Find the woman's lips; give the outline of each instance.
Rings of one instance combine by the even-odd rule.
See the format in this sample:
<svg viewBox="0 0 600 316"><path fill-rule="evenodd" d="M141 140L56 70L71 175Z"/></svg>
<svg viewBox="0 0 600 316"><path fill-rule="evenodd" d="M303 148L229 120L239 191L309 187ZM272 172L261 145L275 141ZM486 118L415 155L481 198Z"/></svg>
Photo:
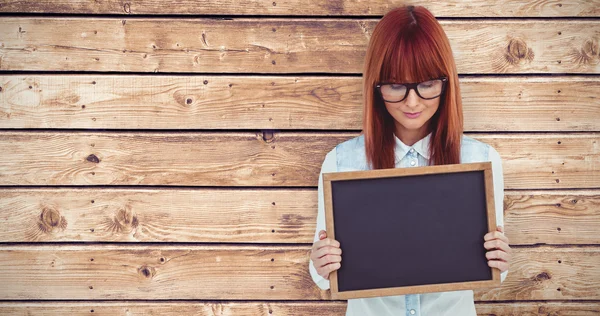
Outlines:
<svg viewBox="0 0 600 316"><path fill-rule="evenodd" d="M416 118L420 116L421 112L411 113L403 112L408 118L412 119Z"/></svg>

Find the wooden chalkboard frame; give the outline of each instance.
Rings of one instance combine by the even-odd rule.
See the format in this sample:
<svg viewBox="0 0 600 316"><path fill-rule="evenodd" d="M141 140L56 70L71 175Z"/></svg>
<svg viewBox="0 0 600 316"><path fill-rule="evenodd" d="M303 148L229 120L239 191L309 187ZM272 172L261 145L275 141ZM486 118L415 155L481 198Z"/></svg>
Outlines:
<svg viewBox="0 0 600 316"><path fill-rule="evenodd" d="M487 214L487 231L496 231L496 224L494 194L491 162L484 162L480 163L471 163L435 166L404 168L395 168L375 170L323 173L323 186L327 236L336 240L334 221L332 182L338 181L398 177L470 172L483 172L485 199ZM329 276L332 299L347 299L395 295L416 294L433 292L452 291L492 287L500 285L500 271L496 268L490 268L492 278L488 280L469 281L461 282L432 284L379 288L373 288L358 290L339 291L337 270L333 272ZM481 246L485 242L481 236ZM353 246L345 244L341 248Z"/></svg>

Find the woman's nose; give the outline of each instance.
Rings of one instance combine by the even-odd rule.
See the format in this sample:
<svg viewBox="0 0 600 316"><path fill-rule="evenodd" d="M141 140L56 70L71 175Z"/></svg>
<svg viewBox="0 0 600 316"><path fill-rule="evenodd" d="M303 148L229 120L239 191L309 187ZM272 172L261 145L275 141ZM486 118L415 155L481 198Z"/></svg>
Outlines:
<svg viewBox="0 0 600 316"><path fill-rule="evenodd" d="M410 107L414 107L418 104L419 98L414 89L411 89L408 94L407 98L406 99L406 105Z"/></svg>

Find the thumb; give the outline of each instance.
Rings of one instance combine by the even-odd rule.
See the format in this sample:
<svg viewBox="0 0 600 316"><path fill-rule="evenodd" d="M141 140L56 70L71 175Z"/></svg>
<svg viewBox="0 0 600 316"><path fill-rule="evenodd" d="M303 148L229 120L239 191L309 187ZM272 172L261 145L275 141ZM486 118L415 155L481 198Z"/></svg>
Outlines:
<svg viewBox="0 0 600 316"><path fill-rule="evenodd" d="M321 240L327 238L327 234L325 230L321 230L319 233L319 239Z"/></svg>
<svg viewBox="0 0 600 316"><path fill-rule="evenodd" d="M501 225L497 226L497 230L503 233L504 233L504 229L503 226L499 226Z"/></svg>

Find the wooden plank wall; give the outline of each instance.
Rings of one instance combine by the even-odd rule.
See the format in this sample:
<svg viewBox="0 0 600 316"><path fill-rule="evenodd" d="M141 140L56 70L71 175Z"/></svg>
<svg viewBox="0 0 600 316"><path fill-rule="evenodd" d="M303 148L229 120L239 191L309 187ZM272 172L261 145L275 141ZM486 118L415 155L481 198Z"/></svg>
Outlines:
<svg viewBox="0 0 600 316"><path fill-rule="evenodd" d="M130 0L2 0L0 10L0 315L100 315L344 315L346 302L330 300L329 293L314 286L307 269L317 210L316 184L323 157L336 144L359 134L361 126L361 69L370 34L381 15L405 1L255 0L189 1ZM515 251L508 277L500 288L475 292L479 315L599 315L600 301L600 0L535 1L511 0L478 1L454 0L423 3L438 17L451 40L461 78L467 133L496 147L503 159L506 185L505 226Z"/></svg>

